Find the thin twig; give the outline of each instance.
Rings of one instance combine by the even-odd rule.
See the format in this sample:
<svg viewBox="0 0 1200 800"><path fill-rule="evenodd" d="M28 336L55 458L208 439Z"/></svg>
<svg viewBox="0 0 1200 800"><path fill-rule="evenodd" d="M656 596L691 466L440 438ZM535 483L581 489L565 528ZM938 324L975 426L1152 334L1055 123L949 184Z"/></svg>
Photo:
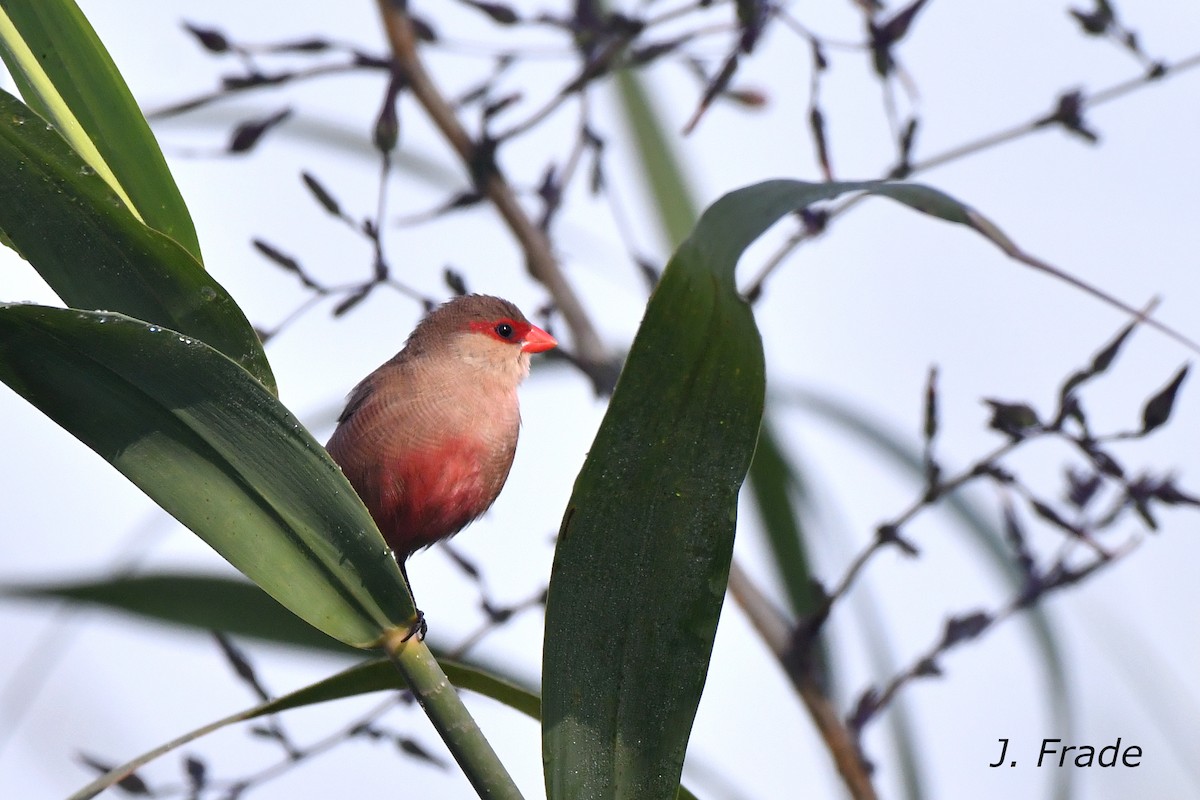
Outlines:
<svg viewBox="0 0 1200 800"><path fill-rule="evenodd" d="M851 732L839 714L831 699L816 681L811 670L796 662L794 656L792 625L784 614L763 594L735 560L730 566L729 591L777 659L805 705L849 792L855 800L873 800L876 796L869 770Z"/></svg>
<svg viewBox="0 0 1200 800"><path fill-rule="evenodd" d="M944 635L924 653L915 658L910 666L894 676L873 696L871 716L886 708L894 698L900 689L918 678L941 674L935 662L953 646L972 637L948 640ZM1141 543L1141 538L1132 538L1114 552L1097 556L1085 566L1066 574L1060 582L1047 585L1039 592L1038 599L1056 590L1063 589L1127 556ZM986 629L994 629L996 625L1012 617L1032 604L1031 599L1023 593L1019 593L997 611L987 615Z"/></svg>
<svg viewBox="0 0 1200 800"><path fill-rule="evenodd" d="M421 105L470 173L482 177L479 188L488 197L524 251L527 269L549 292L571 331L577 359L584 367L598 389L606 388L615 377L616 367L608 350L600 338L585 308L561 270L547 238L527 214L498 166L490 164L481 176L480 149L461 124L454 111L426 70L417 50L417 43L411 20L405 10L389 0L377 0L386 33L398 66L408 78L408 89Z"/></svg>
<svg viewBox="0 0 1200 800"><path fill-rule="evenodd" d="M905 177L921 173L1012 141L1046 128L1046 115L1042 114L1035 118L987 135L910 164ZM1166 67L1162 73L1152 71L1096 91L1083 98L1082 109L1094 108L1169 77L1200 67L1200 54L1194 54ZM792 252L817 234L801 229L791 236L767 261L743 293L750 298L760 296L764 283ZM842 215L863 199L865 195L858 195L829 210L827 217L830 221Z"/></svg>
<svg viewBox="0 0 1200 800"><path fill-rule="evenodd" d="M245 92L259 89L274 88L286 81L297 81L344 73L348 73L370 67L356 59L344 63L324 64L304 69L293 70L269 76L263 76L258 80L249 80L242 83L228 83L219 88L202 93L185 100L178 101L156 109L150 109L145 112L146 118L152 121L166 119L186 113Z"/></svg>

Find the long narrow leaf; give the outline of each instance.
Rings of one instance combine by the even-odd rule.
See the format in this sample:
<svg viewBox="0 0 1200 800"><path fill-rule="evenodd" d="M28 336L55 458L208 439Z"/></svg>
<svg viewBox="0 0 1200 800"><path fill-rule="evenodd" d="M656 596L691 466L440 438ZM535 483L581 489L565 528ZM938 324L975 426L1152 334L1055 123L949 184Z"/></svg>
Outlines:
<svg viewBox="0 0 1200 800"><path fill-rule="evenodd" d="M768 541L773 551L773 563L789 596L796 619L809 612L815 602L813 577L800 524L800 516L793 502L802 478L784 458L782 447L765 418L746 482L763 522ZM617 72L616 83L623 111L648 190L655 200L654 207L663 236L674 245L681 243L694 225L699 214L679 158L670 143L661 117L648 97L642 79L630 69ZM837 675L832 662L833 655L823 636L816 644L817 668L831 686ZM898 731L897 739L902 749L907 738L904 731ZM894 714L889 719L894 721L900 718Z"/></svg>
<svg viewBox="0 0 1200 800"><path fill-rule="evenodd" d="M644 181L655 200L654 206L660 229L672 248L677 247L693 228L699 216L698 207L676 154L670 144L661 120L639 76L633 70L621 70L616 73L616 85L620 95L624 117L635 145Z"/></svg>
<svg viewBox="0 0 1200 800"><path fill-rule="evenodd" d="M750 310L737 294L732 273L742 249L795 204L782 187L759 186L727 196L708 211L668 266L652 298L591 453L578 478L560 530L547 602L543 679L543 749L549 798L674 798L690 731L705 679L731 558L738 490L748 468L762 412L765 374L761 344Z"/></svg>
<svg viewBox="0 0 1200 800"><path fill-rule="evenodd" d="M0 0L0 54L27 102L41 116L54 124L75 150L116 191L142 221L176 241L199 262L203 260L191 217L146 120L103 44L73 0Z"/></svg>
<svg viewBox="0 0 1200 800"><path fill-rule="evenodd" d="M385 631L408 624L416 611L399 569L366 510L336 465L298 422L258 381L216 350L176 332L119 315L27 306L0 307L0 379L102 456L287 608L329 635L356 647L375 646Z"/></svg>
<svg viewBox="0 0 1200 800"><path fill-rule="evenodd" d="M920 756L922 750L911 708L912 698L905 693L894 698L883 719L891 733L890 744L895 754L899 785L903 788L904 796L910 798L922 798L927 796L922 766L925 762ZM882 618L882 607L868 586L858 586L853 605L856 626L861 628L869 662L874 675L890 676L898 669L899 660L895 654Z"/></svg>
<svg viewBox="0 0 1200 800"><path fill-rule="evenodd" d="M748 480L754 502L758 509L773 557L773 562L788 598L794 618L799 619L813 612L823 599L812 581L813 572L797 506L803 492L800 476L789 461L768 420L764 419Z"/></svg>
<svg viewBox="0 0 1200 800"><path fill-rule="evenodd" d="M550 799L598 796L651 798L673 796L704 679L732 551L736 490L744 478L762 413L762 350L755 325L734 284L735 261L754 239L786 213L852 190L887 196L912 208L978 229L973 211L942 192L918 185L869 182L815 184L778 179L736 191L715 202L671 260L655 292L608 411L575 488L562 525L548 597L544 661L545 705L542 744Z"/></svg>
<svg viewBox="0 0 1200 800"><path fill-rule="evenodd" d="M110 771L71 796L70 800L86 800L113 786L124 777L158 758L211 733L233 724L294 709L379 691L400 690L408 688L389 660L375 659L352 667L326 679L283 696L208 724L173 739ZM443 659L439 665L457 689L472 691L497 701L535 720L541 717L541 701L535 693L469 665ZM694 795L681 787L677 800L694 800Z"/></svg>
<svg viewBox="0 0 1200 800"><path fill-rule="evenodd" d="M194 257L169 237L150 228L132 216L104 181L75 153L59 135L16 98L0 92L0 228L66 304L78 308L116 311L196 337L237 361L273 391L275 382L258 338L239 307Z"/></svg>
<svg viewBox="0 0 1200 800"><path fill-rule="evenodd" d="M29 583L0 585L0 597L33 602L63 602L76 607L85 605L130 615L145 621L162 623L206 635L215 630L230 635L317 652L361 657L361 650L346 645L320 632L291 613L260 588L244 579L178 572L107 577L71 583ZM470 665L502 681L518 685L524 682L503 665L484 659L471 659ZM432 631L430 649L440 656L448 650L438 650Z"/></svg>
<svg viewBox="0 0 1200 800"><path fill-rule="evenodd" d="M402 678L388 659L374 659L355 666L312 685L205 725L162 744L101 776L72 796L69 800L88 800L135 771L156 759L200 738L230 725L289 710L374 692L407 688ZM475 691L498 701L535 719L540 716L540 700L535 694L469 666L443 660L441 667L457 688Z"/></svg>
<svg viewBox="0 0 1200 800"><path fill-rule="evenodd" d="M167 624L192 628L199 632L217 631L237 637L250 637L263 641L303 648L307 650L348 655L361 655L360 651L325 635L290 612L253 584L241 579L182 573L122 576L85 582L0 585L0 596L33 601L63 601L75 605L88 605L123 612Z"/></svg>
<svg viewBox="0 0 1200 800"><path fill-rule="evenodd" d="M811 612L817 599L811 577L814 573L811 566L804 524L806 513L812 510L807 491L801 484L801 475L765 419L747 482L763 520L763 529L773 557L772 562L783 581L797 619ZM920 798L926 795L921 774L915 728L906 704L906 696L897 698L885 719L891 734L891 743L895 751L905 797ZM873 615L877 611L868 592L854 607L865 623L862 627L869 657L877 673L889 674L895 667L884 630ZM838 697L839 676L830 650L823 635L817 642L816 656L831 697Z"/></svg>

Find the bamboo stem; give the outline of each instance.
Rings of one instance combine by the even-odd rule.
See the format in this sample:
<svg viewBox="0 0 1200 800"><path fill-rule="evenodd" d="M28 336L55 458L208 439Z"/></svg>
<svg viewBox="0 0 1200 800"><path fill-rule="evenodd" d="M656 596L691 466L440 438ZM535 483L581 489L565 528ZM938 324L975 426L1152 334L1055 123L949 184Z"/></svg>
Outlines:
<svg viewBox="0 0 1200 800"><path fill-rule="evenodd" d="M424 642L404 629L393 629L384 636L383 649L405 680L479 797L485 800L523 800L521 793L461 700L457 692Z"/></svg>

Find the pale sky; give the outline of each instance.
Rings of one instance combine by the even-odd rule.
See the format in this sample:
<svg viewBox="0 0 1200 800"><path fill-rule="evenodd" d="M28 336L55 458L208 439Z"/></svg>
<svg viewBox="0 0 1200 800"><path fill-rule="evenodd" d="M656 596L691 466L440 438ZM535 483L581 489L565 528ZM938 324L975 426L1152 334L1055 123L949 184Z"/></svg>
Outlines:
<svg viewBox="0 0 1200 800"><path fill-rule="evenodd" d="M785 401L789 388L815 386L918 441L923 386L929 365L939 366L942 418L939 452L947 465L965 465L997 445L981 397L1026 401L1048 411L1061 382L1125 324L1121 312L1009 260L974 234L872 199L782 266L758 306L778 427L818 496L822 524L813 537L821 575L831 582L879 523L908 506L920 487L844 432ZM1050 129L918 176L981 210L1027 250L1136 306L1160 296L1160 319L1199 340L1196 202L1200 73L1187 71L1096 109L1086 117L1101 138L1097 147ZM319 210L298 180L311 170L355 217L373 213L378 167L365 146L384 85L378 75L324 78L293 92L247 94L204 115L155 127L197 225L208 267L259 326L274 327L305 299L297 282L251 250L254 236L281 247L329 282L351 281L370 270L366 244ZM0 798L61 797L89 781L78 752L116 762L255 702L209 639L100 613L60 613L45 605L3 603L0 696ZM1200 784L1193 760L1200 724L1196 511L1162 515L1162 530L1117 567L1048 603L1068 661L1079 745L1136 744L1145 755L1138 769L1074 770L1080 798L1177 797ZM5 388L0 391L6 535L0 539L0 583L93 579L134 557L145 570L229 571L208 547L164 515L110 467ZM1138 63L1110 43L1079 36L1064 6L1023 0L983 14L971 4L930 3L898 53L919 94L918 160L1044 114L1064 89L1102 90L1138 75ZM1064 735L1046 717L1045 681L1027 624L1018 619L943 659L946 676L906 690L929 798L1044 796L1056 771L1032 766L1042 739ZM804 710L733 601L726 602L683 779L704 798L837 797L837 778ZM545 585L560 517L603 410L580 374L537 362L522 394L523 438L508 486L492 511L455 540L479 564L497 600L514 603ZM203 55L180 21L219 27L243 42L267 42L319 35L383 52L374 3L319 4L90 1L81 3L144 107L154 108L208 89L234 64ZM741 66L737 84L765 91L769 105L755 113L719 103L682 147L703 205L736 187L775 176L819 180L807 132L809 53L781 27ZM324 442L345 392L400 347L421 309L396 293L383 293L335 322L328 303L296 321L267 348L285 401ZM938 638L947 615L998 606L1008 594L942 514L912 527L923 557L880 556L855 599L877 604L898 662L906 664ZM546 299L490 211L477 209L423 226L388 229L385 238L398 275L426 294L445 295L440 270L453 264L475 290L505 295L531 313ZM560 223L559 254L613 350L625 348L640 318L645 291L603 203L570 202ZM255 789L255 799L394 794L459 799L474 796L461 775L398 757L387 746L354 742ZM838 178L877 178L892 161L886 124L865 55L832 48L833 69L820 91ZM1084 398L1097 430L1136 425L1142 402L1196 355L1154 332L1142 329ZM412 559L408 570L437 641L459 641L479 624L475 590L437 549ZM1200 394L1187 383L1168 429L1118 450L1129 468L1174 468L1183 488L1200 493ZM608 171L642 252L666 260L608 94L595 93L595 122L610 141ZM538 726L486 699L469 703L528 798L543 797ZM1199 52L1200 10L1159 1L1121 7L1148 52L1171 63ZM277 761L278 748L235 728L184 749L207 760L212 777L242 777ZM267 687L280 694L327 677L345 662L243 641ZM540 662L542 616L528 613L487 638L477 652L535 680ZM569 110L504 156L507 168L534 186L548 153L565 154L576 116ZM876 679L865 659L863 624L848 605L835 614L833 635L850 698ZM295 113L251 158L212 158L234 123L288 107ZM678 65L650 72L659 108L676 131L692 114L697 86ZM283 722L297 740L309 743L339 728L378 697L290 713ZM514 75L530 110L558 87L571 64L551 48ZM1048 496L1058 492L1066 449L1037 446L1008 465ZM780 599L753 514L744 508L735 558ZM401 105L403 146L460 174L413 104ZM399 172L388 199L394 215L431 209L450 192ZM55 302L30 269L5 251L0 300ZM452 92L480 78L480 59L447 48L430 57L435 73ZM882 797L900 796L886 727L876 722L865 737ZM805 23L832 40L860 37L851 3L820 18L791 3ZM388 726L445 755L425 717L414 709L389 716ZM476 44L492 34L456 11L447 39ZM361 137L356 146L316 151L309 136L330 130ZM179 754L145 770L156 786L182 781ZM1018 768L989 770L1005 737L1023 757ZM772 250L767 242L749 251L740 273L746 281ZM998 520L998 495L982 490L972 497ZM719 59L727 39L715 36L706 54Z"/></svg>

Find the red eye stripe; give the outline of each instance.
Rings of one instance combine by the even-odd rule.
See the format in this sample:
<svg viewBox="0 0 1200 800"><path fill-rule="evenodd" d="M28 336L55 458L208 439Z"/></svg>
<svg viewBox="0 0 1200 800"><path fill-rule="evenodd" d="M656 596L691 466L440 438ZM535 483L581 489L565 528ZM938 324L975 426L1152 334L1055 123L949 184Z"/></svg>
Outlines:
<svg viewBox="0 0 1200 800"><path fill-rule="evenodd" d="M516 344L521 343L532 328L531 324L526 321L519 321L508 318L501 318L496 320L486 321L473 321L469 323L469 329L476 332L484 333L499 341Z"/></svg>

